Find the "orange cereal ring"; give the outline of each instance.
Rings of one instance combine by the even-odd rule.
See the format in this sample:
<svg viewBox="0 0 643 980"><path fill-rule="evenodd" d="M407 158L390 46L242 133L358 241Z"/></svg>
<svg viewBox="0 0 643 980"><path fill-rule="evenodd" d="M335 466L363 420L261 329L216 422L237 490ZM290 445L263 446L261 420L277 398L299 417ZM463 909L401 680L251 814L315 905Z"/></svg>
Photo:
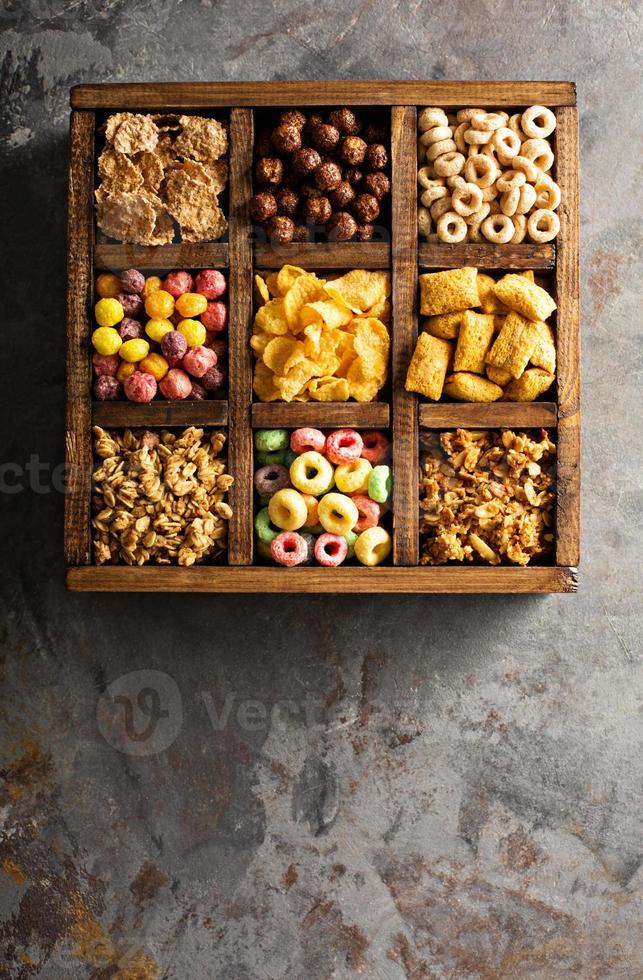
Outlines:
<svg viewBox="0 0 643 980"><path fill-rule="evenodd" d="M534 105L525 110L520 120L522 129L527 136L531 138L546 138L553 132L556 127L556 118L553 112L544 106Z"/></svg>
<svg viewBox="0 0 643 980"><path fill-rule="evenodd" d="M488 217L481 223L481 231L484 237L489 241L499 244L505 244L511 241L515 230L513 223L510 217L504 214L495 214Z"/></svg>
<svg viewBox="0 0 643 980"><path fill-rule="evenodd" d="M557 235L560 229L560 222L558 216L554 211L543 209L538 209L529 216L527 223L527 229L529 237L533 242L540 243L548 242L554 239Z"/></svg>
<svg viewBox="0 0 643 980"><path fill-rule="evenodd" d="M438 239L446 243L453 244L466 240L467 235L467 226L463 217L454 211L447 211L437 220L437 231Z"/></svg>
<svg viewBox="0 0 643 980"><path fill-rule="evenodd" d="M461 173L465 163L465 158L463 154L454 151L443 154L434 161L434 167L436 175L446 177Z"/></svg>

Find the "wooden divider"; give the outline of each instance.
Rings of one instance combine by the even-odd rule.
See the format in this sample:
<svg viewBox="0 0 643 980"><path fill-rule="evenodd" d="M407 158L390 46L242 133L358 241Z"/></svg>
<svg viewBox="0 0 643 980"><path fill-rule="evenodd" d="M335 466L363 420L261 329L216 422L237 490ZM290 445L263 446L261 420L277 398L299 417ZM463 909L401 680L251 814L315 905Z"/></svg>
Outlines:
<svg viewBox="0 0 643 980"><path fill-rule="evenodd" d="M296 428L300 426L312 426L318 428L340 427L363 428L388 428L390 424L390 405L386 402L359 403L355 402L300 402L287 404L278 402L267 403L255 402L252 407L252 428Z"/></svg>
<svg viewBox="0 0 643 980"><path fill-rule="evenodd" d="M557 423L556 403L535 401L530 402L461 403L449 402L430 404L426 403L419 406L420 427L428 429L483 428L519 427L524 428L548 428L555 427Z"/></svg>
<svg viewBox="0 0 643 980"><path fill-rule="evenodd" d="M510 244L500 245L489 243L479 243L466 242L450 245L443 242L425 242L419 245L419 265L421 269L446 269L464 266L475 266L481 270L506 269L518 270L523 269L552 270L555 263L555 246L551 244L535 244L529 243L514 245Z"/></svg>
<svg viewBox="0 0 643 980"><path fill-rule="evenodd" d="M92 410L94 423L107 428L132 428L192 426L226 426L228 422L228 401L215 399L191 400L179 401L154 400L146 404L138 404L127 401L97 401L93 403Z"/></svg>
<svg viewBox="0 0 643 980"><path fill-rule="evenodd" d="M419 542L418 409L417 397L405 390L405 377L417 336L417 177L416 172L417 116L415 107L393 106L391 116L392 183L392 344L393 473L394 477L393 510L393 560L395 565L414 565L418 563Z"/></svg>
<svg viewBox="0 0 643 980"><path fill-rule="evenodd" d="M257 269L279 269L285 264L294 264L309 269L343 269L350 270L359 268L376 270L387 269L390 263L391 251L390 245L385 243L344 242L346 243L294 243L284 246L277 246L269 244L259 244L255 246L255 261Z"/></svg>
<svg viewBox="0 0 643 980"><path fill-rule="evenodd" d="M228 264L229 249L227 243L183 243L155 246L141 246L126 244L96 244L94 251L94 269L113 271L130 268L167 270L174 269L225 268Z"/></svg>
<svg viewBox="0 0 643 980"><path fill-rule="evenodd" d="M253 280L252 247L249 233L250 223L249 206L252 190L253 114L251 109L232 109L230 115L230 186L229 260L229 423L228 465L235 481L228 495L234 513L229 524L228 560L230 565L248 565L252 563L253 553L252 513L253 509L251 408L252 398L252 373L249 335L252 312Z"/></svg>

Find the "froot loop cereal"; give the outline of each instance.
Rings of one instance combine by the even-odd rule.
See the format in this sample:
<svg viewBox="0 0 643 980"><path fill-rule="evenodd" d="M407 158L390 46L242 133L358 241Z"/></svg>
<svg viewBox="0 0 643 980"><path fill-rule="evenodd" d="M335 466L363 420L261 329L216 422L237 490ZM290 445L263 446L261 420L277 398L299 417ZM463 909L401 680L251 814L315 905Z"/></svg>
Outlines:
<svg viewBox="0 0 643 980"><path fill-rule="evenodd" d="M105 145L98 160L99 185L95 193L98 227L109 237L122 242L144 245L170 244L178 233L178 239L188 242L206 241L220 238L228 225L219 204L219 195L227 185L228 173L227 153L228 145L226 127L215 119L188 115L166 115L119 112L109 117L104 127Z"/></svg>
<svg viewBox="0 0 643 980"><path fill-rule="evenodd" d="M226 279L217 269L203 269L194 275L184 270L171 271L162 279L156 276L145 277L138 269L127 269L119 275L104 273L97 277L95 285L97 299L94 310L96 325L91 337L95 352L92 361L95 378L93 392L96 400L115 400L123 397L133 402L146 403L157 397L169 400L202 399L220 391L225 384L227 345L224 335L227 326Z"/></svg>
<svg viewBox="0 0 643 980"><path fill-rule="evenodd" d="M507 430L500 432L458 430L441 434L433 433L425 438L425 453L421 459L420 490L420 512L421 564L442 564L450 561L495 564L507 563L523 565L552 553L554 539L554 524L556 447L544 429L537 435Z"/></svg>
<svg viewBox="0 0 643 980"><path fill-rule="evenodd" d="M467 402L491 402L500 399L512 401L532 401L548 390L556 378L556 343L553 328L546 322L556 308L554 300L543 286L536 282L532 272L508 274L497 280L470 267L420 276L420 312L429 315L424 322L407 373L405 388L436 401L444 396Z"/></svg>
<svg viewBox="0 0 643 980"><path fill-rule="evenodd" d="M356 270L332 280L321 279L299 267L285 265L281 271L255 276L259 307L255 317L251 344L256 360L254 375L254 392L261 401L345 401L350 398L362 402L372 401L385 383L388 372L390 340L387 324L390 318L390 278L388 273Z"/></svg>
<svg viewBox="0 0 643 980"><path fill-rule="evenodd" d="M189 428L178 435L167 431L135 434L131 431L112 432L94 426L94 449L100 463L93 475L94 489L92 500L94 537L94 559L97 564L176 564L184 566L217 558L225 550L227 539L227 523L233 512L225 499L234 480L226 471L226 461L222 454L226 439L224 432L216 431L206 434L203 429Z"/></svg>
<svg viewBox="0 0 643 980"><path fill-rule="evenodd" d="M254 473L254 487L259 502L254 524L257 551L260 556L286 567L312 563L333 568L354 557L365 566L375 566L386 560L391 550L391 534L382 522L389 510L392 487L391 469L386 461L390 458L390 444L384 433L340 429L325 434L320 430L308 427L289 432L284 429L258 430L254 436L256 456L261 464ZM376 465L362 453L376 451Z"/></svg>
<svg viewBox="0 0 643 980"><path fill-rule="evenodd" d="M420 236L452 244L464 241L518 244L525 240L544 244L556 238L561 226L556 212L561 200L560 190L551 175L555 157L548 139L557 125L554 113L546 107L535 105L511 116L503 111L489 112L480 108L461 108L454 117L437 108L426 108L419 113L418 170L419 198L418 225Z"/></svg>

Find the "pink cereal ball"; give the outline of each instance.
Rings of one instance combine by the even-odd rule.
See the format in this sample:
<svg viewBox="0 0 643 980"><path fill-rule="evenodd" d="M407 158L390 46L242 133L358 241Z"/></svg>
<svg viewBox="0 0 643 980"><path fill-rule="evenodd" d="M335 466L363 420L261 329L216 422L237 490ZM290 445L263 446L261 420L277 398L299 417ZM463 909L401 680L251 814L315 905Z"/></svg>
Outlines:
<svg viewBox="0 0 643 980"><path fill-rule="evenodd" d="M145 337L144 327L142 323L135 319L125 317L118 326L119 333L124 342L131 339L140 339Z"/></svg>
<svg viewBox="0 0 643 980"><path fill-rule="evenodd" d="M348 543L345 537L329 533L323 533L316 539L314 550L315 558L320 565L327 567L335 567L341 564L345 560L348 550Z"/></svg>
<svg viewBox="0 0 643 980"><path fill-rule="evenodd" d="M186 372L178 368L171 368L159 384L160 390L163 396L169 400L183 400L190 396L192 389L192 381Z"/></svg>
<svg viewBox="0 0 643 980"><path fill-rule="evenodd" d="M144 308L142 296L133 293L119 292L116 298L123 308L125 317L131 318L135 318L141 314Z"/></svg>
<svg viewBox="0 0 643 980"><path fill-rule="evenodd" d="M94 395L96 399L100 401L107 400L115 400L119 397L121 385L115 377L108 375L102 375L97 377L94 383Z"/></svg>
<svg viewBox="0 0 643 980"><path fill-rule="evenodd" d="M376 431L370 431L362 433L363 448L361 454L362 458L366 459L374 466L384 462L388 459L390 446L389 440L383 433Z"/></svg>
<svg viewBox="0 0 643 980"><path fill-rule="evenodd" d="M209 301L207 308L200 316L201 321L208 331L216 333L221 332L226 328L228 316L227 306L223 303L218 301Z"/></svg>
<svg viewBox="0 0 643 980"><path fill-rule="evenodd" d="M217 299L226 291L226 280L222 273L216 270L210 269L205 269L197 273L195 291L205 296L211 300Z"/></svg>
<svg viewBox="0 0 643 980"><path fill-rule="evenodd" d="M381 510L380 505L365 494L353 494L351 498L358 510L360 516L354 528L355 533L360 533L370 527L376 526L379 522L381 515Z"/></svg>
<svg viewBox="0 0 643 980"><path fill-rule="evenodd" d="M173 271L168 274L163 282L162 288L173 296L175 299L187 292L192 292L194 281L192 276L186 271Z"/></svg>
<svg viewBox="0 0 643 980"><path fill-rule="evenodd" d="M121 360L117 354L109 355L104 355L94 352L92 359L93 368L97 377L110 376L115 376Z"/></svg>
<svg viewBox="0 0 643 980"><path fill-rule="evenodd" d="M192 384L192 389L189 398L193 400L205 400L207 397L207 391L199 384L193 381Z"/></svg>
<svg viewBox="0 0 643 980"><path fill-rule="evenodd" d="M145 285L145 276L138 270L133 268L124 271L120 276L120 281L122 292L133 294L138 294L142 293Z"/></svg>
<svg viewBox="0 0 643 980"><path fill-rule="evenodd" d="M362 452L363 446L363 442L359 433L354 430L345 428L336 430L329 435L326 440L326 456L331 463L338 465L351 462L359 458Z"/></svg>
<svg viewBox="0 0 643 980"><path fill-rule="evenodd" d="M306 540L299 533L286 531L277 535L272 541L270 546L273 558L277 563L287 567L293 567L300 564L306 560L308 556L308 546Z"/></svg>
<svg viewBox="0 0 643 980"><path fill-rule="evenodd" d="M136 370L130 377L125 379L124 386L125 395L128 400L139 403L146 403L151 401L157 393L157 383L154 377L150 374Z"/></svg>
<svg viewBox="0 0 643 980"><path fill-rule="evenodd" d="M208 392L215 392L221 389L225 382L225 373L220 370L218 366L213 366L208 369L200 379L201 384Z"/></svg>
<svg viewBox="0 0 643 980"><path fill-rule="evenodd" d="M315 451L323 454L326 443L326 438L320 430L310 427L303 427L293 431L290 440L290 447L292 451L301 454L310 451Z"/></svg>
<svg viewBox="0 0 643 980"><path fill-rule="evenodd" d="M184 356L182 365L183 369L196 378L202 377L208 369L216 365L217 357L214 351L201 345L198 345L188 350Z"/></svg>

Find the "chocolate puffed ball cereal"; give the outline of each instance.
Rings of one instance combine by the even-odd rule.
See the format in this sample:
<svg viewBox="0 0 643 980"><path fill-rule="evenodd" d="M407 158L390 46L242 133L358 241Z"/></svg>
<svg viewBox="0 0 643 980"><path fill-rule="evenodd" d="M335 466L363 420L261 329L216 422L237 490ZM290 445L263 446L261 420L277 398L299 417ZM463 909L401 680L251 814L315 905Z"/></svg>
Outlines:
<svg viewBox="0 0 643 980"><path fill-rule="evenodd" d="M358 240L363 242L372 240L375 233L375 227L371 224L366 223L364 224L357 224L356 235Z"/></svg>
<svg viewBox="0 0 643 980"><path fill-rule="evenodd" d="M355 190L347 180L342 180L339 185L330 192L328 196L332 207L336 210L343 210L347 208L355 198Z"/></svg>
<svg viewBox="0 0 643 980"><path fill-rule="evenodd" d="M373 222L378 218L380 211L379 204L377 198L370 194L360 194L353 203L352 207L352 211L356 219L361 223L366 223Z"/></svg>
<svg viewBox="0 0 643 980"><path fill-rule="evenodd" d="M291 160L292 171L297 175L303 177L313 173L316 168L321 164L321 156L313 147L303 147L293 154Z"/></svg>
<svg viewBox="0 0 643 980"><path fill-rule="evenodd" d="M354 188L359 186L364 177L363 171L358 167L351 166L344 168L344 179Z"/></svg>
<svg viewBox="0 0 643 980"><path fill-rule="evenodd" d="M340 134L337 128L329 124L320 123L312 129L310 137L314 147L321 153L328 153L334 150L340 139Z"/></svg>
<svg viewBox="0 0 643 980"><path fill-rule="evenodd" d="M300 110L286 110L279 115L278 126L293 126L301 131L306 124L306 117Z"/></svg>
<svg viewBox="0 0 643 980"><path fill-rule="evenodd" d="M277 202L275 196L267 191L257 193L251 200L250 205L250 215L252 220L260 224L268 220L277 214Z"/></svg>
<svg viewBox="0 0 643 980"><path fill-rule="evenodd" d="M269 220L266 225L266 232L271 243L278 244L289 244L293 239L295 225L291 218L281 215L277 215Z"/></svg>
<svg viewBox="0 0 643 980"><path fill-rule="evenodd" d="M341 160L350 165L360 165L364 160L367 149L367 145L365 141L358 136L347 136L342 139L339 150L339 155Z"/></svg>
<svg viewBox="0 0 643 980"><path fill-rule="evenodd" d="M379 200L390 194L390 182L388 177L382 172L367 173L363 182L363 190L367 193L372 195Z"/></svg>
<svg viewBox="0 0 643 980"><path fill-rule="evenodd" d="M334 190L341 182L342 178L341 169L338 164L331 162L324 162L317 167L314 173L315 185L321 192Z"/></svg>
<svg viewBox="0 0 643 980"><path fill-rule="evenodd" d="M274 150L280 155L286 156L300 148L302 144L300 128L292 124L282 124L273 131L271 139Z"/></svg>
<svg viewBox="0 0 643 980"><path fill-rule="evenodd" d="M326 230L329 240L334 241L347 241L355 236L357 228L357 224L354 218L348 212L337 212L331 217L326 226Z"/></svg>
<svg viewBox="0 0 643 980"><path fill-rule="evenodd" d="M360 130L360 126L354 113L349 108L341 108L332 111L329 116L330 123L343 135L356 135Z"/></svg>
<svg viewBox="0 0 643 980"><path fill-rule="evenodd" d="M388 157L385 146L381 144L371 144L367 149L364 161L368 170L381 170L385 168L388 162Z"/></svg>
<svg viewBox="0 0 643 980"><path fill-rule="evenodd" d="M283 188L276 193L275 197L278 215L284 215L291 218L295 216L300 204L300 199L298 194L290 188Z"/></svg>
<svg viewBox="0 0 643 980"><path fill-rule="evenodd" d="M320 226L325 225L331 217L332 213L332 207L328 197L320 196L322 197L312 198L306 201L304 208L305 219L308 224Z"/></svg>
<svg viewBox="0 0 643 980"><path fill-rule="evenodd" d="M267 185L278 186L283 179L284 173L283 163L279 158L266 156L259 159L256 166L255 173L258 184Z"/></svg>
<svg viewBox="0 0 643 980"><path fill-rule="evenodd" d="M386 131L383 126L376 124L367 124L362 132L362 137L367 144L383 144L386 139Z"/></svg>

